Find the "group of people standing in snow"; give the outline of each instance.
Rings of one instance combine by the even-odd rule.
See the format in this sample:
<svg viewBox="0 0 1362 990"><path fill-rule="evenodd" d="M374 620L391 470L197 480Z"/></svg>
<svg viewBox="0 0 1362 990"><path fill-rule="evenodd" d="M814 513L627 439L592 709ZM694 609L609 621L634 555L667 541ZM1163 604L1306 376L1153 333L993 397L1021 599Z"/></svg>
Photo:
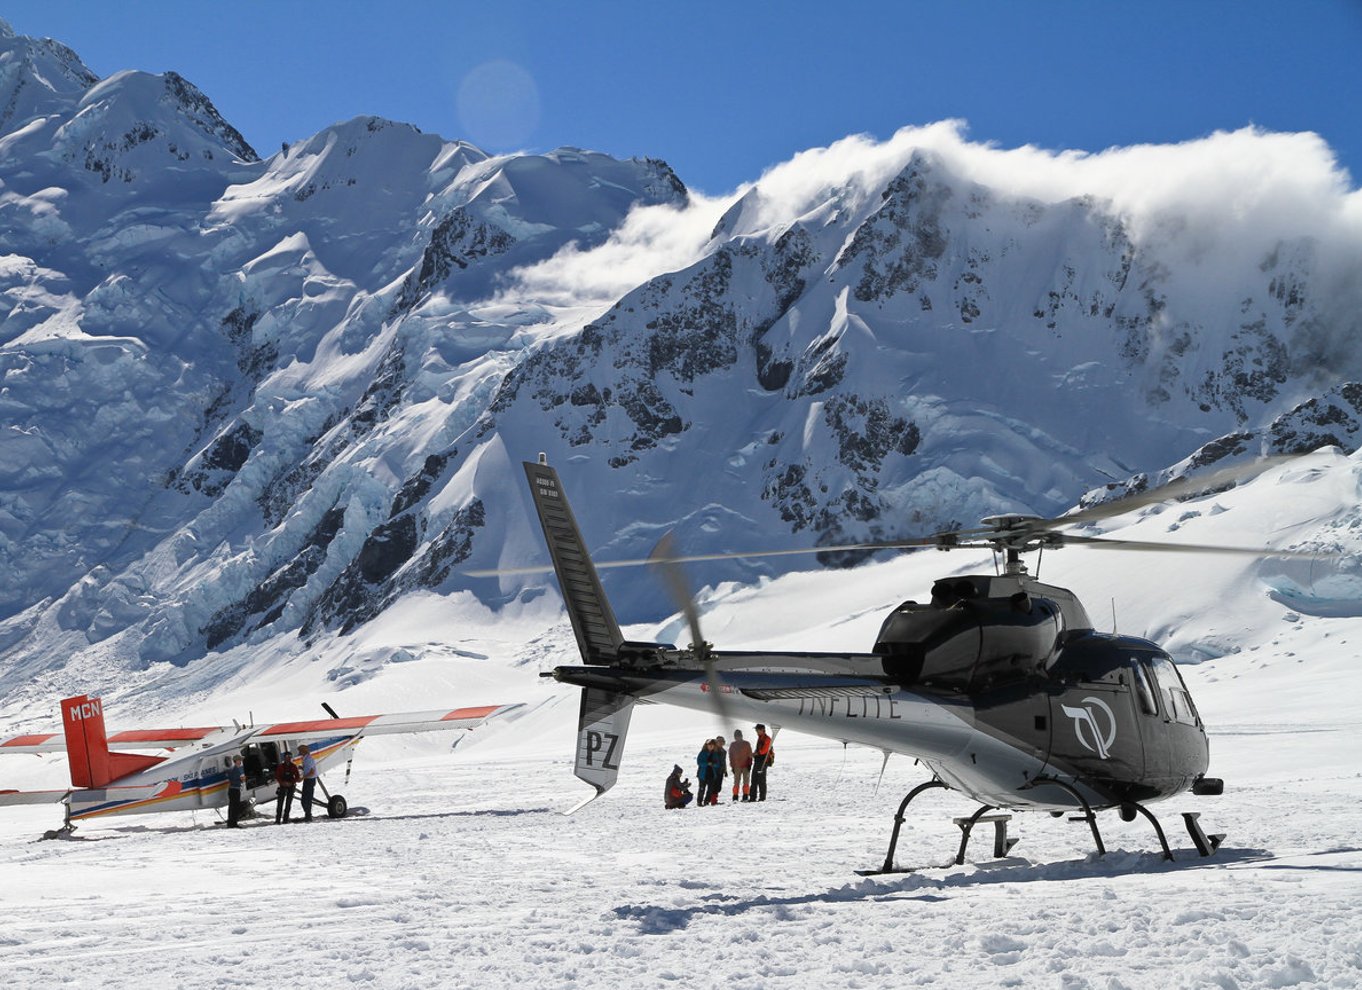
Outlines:
<svg viewBox="0 0 1362 990"><path fill-rule="evenodd" d="M756 724L756 743L745 740L741 730L735 730L733 742L728 744L722 735L705 741L697 756L698 806L719 804L724 778L732 771L731 801L755 802L765 800L767 793L766 773L774 760L773 741L763 724ZM675 765L664 787L664 802L667 809L686 807L695 796L691 793L689 780L683 779L681 766Z"/></svg>
<svg viewBox="0 0 1362 990"><path fill-rule="evenodd" d="M273 772L276 785L276 807L275 824L290 823L292 806L298 785L302 785L301 803L303 814L302 821L311 822L313 799L318 778L318 767L308 745L299 745L299 758L296 762L289 750L284 750ZM246 808L245 794L246 776L243 756L239 754L233 757L227 769L228 795L227 827L240 828L240 820Z"/></svg>

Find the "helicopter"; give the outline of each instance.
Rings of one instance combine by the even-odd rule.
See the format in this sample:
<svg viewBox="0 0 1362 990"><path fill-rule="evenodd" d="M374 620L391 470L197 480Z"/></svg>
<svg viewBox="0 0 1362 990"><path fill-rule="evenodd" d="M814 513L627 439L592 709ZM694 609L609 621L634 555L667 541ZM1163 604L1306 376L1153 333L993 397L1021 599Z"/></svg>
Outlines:
<svg viewBox="0 0 1362 990"><path fill-rule="evenodd" d="M569 814L605 793L617 780L633 706L638 701L717 713L723 722L744 719L851 743L912 757L932 775L908 794L899 807L883 868L862 874L894 872L894 851L909 802L929 788L951 789L981 804L972 815L954 819L963 832L955 863L963 863L972 828L982 821L995 825L994 857L1005 856L1017 840L1006 835L1010 814L989 812L1038 810L1088 823L1098 854L1106 854L1096 814L1114 809L1128 823L1141 815L1153 826L1166 860L1174 858L1162 825L1147 805L1179 795L1211 796L1223 793L1223 779L1209 776L1209 741L1191 694L1169 654L1150 640L1098 631L1075 593L1033 577L1022 560L1023 553L1075 545L1112 549L1316 557L1316 552L1129 541L1074 533L1071 529L1153 504L1219 489L1288 457L1226 468L1051 518L1016 514L987 517L978 527L901 540L739 554L678 555L669 533L646 559L593 563L557 473L542 455L523 466L584 665L558 667L542 675L582 688L574 773L596 790ZM997 573L946 577L933 584L929 601L905 601L886 615L870 652L719 651L705 640L681 564L691 561L847 550L919 549L991 548L1003 561ZM602 587L596 568L653 565L686 619L693 641L687 646L625 640ZM1212 856L1225 836L1205 834L1197 812L1183 812L1184 823L1199 855ZM470 572L474 577L547 571L542 568Z"/></svg>

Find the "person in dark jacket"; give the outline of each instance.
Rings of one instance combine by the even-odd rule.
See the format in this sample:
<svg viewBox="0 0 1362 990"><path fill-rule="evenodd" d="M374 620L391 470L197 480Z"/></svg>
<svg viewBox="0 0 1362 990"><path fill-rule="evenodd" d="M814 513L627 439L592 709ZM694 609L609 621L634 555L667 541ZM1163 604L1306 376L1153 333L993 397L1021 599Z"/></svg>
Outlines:
<svg viewBox="0 0 1362 990"><path fill-rule="evenodd" d="M711 766L714 755L714 743L712 739L706 739L696 757L697 767L698 798L696 806L702 806L708 803L712 780Z"/></svg>
<svg viewBox="0 0 1362 990"><path fill-rule="evenodd" d="M694 796L691 791L689 780L682 779L682 768L675 764L667 780L664 789L664 804L667 809L684 808L690 803Z"/></svg>
<svg viewBox="0 0 1362 990"><path fill-rule="evenodd" d="M727 774L727 759L726 740L722 735L713 739L714 747L712 751L711 764L712 785L709 795L709 804L718 804L724 781Z"/></svg>
<svg viewBox="0 0 1362 990"><path fill-rule="evenodd" d="M289 823L291 808L294 798L296 787L301 779L301 770L294 762L290 752L286 750L281 754L281 759L274 772L277 785L276 824Z"/></svg>
<svg viewBox="0 0 1362 990"><path fill-rule="evenodd" d="M242 755L237 755L232 758L227 770L228 794L228 809L227 826L231 828L241 828L239 822L244 803L243 798L245 779L244 761Z"/></svg>

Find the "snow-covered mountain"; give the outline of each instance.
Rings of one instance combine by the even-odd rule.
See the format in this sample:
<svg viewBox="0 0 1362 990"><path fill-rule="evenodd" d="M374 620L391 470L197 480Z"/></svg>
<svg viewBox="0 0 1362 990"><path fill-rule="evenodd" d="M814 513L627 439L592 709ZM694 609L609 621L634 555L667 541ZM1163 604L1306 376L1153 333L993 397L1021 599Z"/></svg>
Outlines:
<svg viewBox="0 0 1362 990"><path fill-rule="evenodd" d="M1241 131L1174 149L1132 149L1085 157L970 145L954 123L903 131L885 143L855 138L795 157L726 198L692 194L665 163L572 149L499 156L375 117L345 121L261 159L204 95L179 75L123 72L101 81L67 48L0 28L0 652L0 692L80 683L158 664L188 665L230 650L239 663L274 644L349 633L415 592L447 595L451 608L529 602L553 587L550 578L472 579L467 569L543 561L518 462L544 452L561 470L590 545L604 556L643 556L667 529L690 551L813 546L929 532L1000 511L1061 512L1090 489L1259 453L1357 445L1362 397L1362 205L1317 138ZM659 617L670 609L647 583L613 576L608 585L624 620ZM753 580L801 561L698 569L700 581Z"/></svg>

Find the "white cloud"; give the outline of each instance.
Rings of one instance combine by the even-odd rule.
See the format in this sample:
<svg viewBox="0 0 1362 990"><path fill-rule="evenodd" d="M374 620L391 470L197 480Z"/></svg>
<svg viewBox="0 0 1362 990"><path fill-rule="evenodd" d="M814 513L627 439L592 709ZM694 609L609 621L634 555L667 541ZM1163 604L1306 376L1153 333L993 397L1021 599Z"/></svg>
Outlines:
<svg viewBox="0 0 1362 990"><path fill-rule="evenodd" d="M1111 148L1100 152L1054 151L1028 146L1008 149L967 140L964 122L953 120L902 129L883 142L861 134L799 153L726 197L693 196L688 208L646 207L637 209L607 242L589 251L571 245L547 261L516 272L503 300L557 306L606 306L649 278L686 267L703 256L715 224L736 201L743 201L737 232L751 233L780 228L838 195L845 204L865 204L920 151L931 153L951 175L989 187L998 196L1028 198L1050 203L1087 195L1120 216L1135 243L1158 248L1169 261L1190 262L1206 277L1257 266L1282 241L1312 238L1321 275L1351 284L1362 246L1362 197L1325 142L1313 133L1274 133L1248 128L1175 144Z"/></svg>

